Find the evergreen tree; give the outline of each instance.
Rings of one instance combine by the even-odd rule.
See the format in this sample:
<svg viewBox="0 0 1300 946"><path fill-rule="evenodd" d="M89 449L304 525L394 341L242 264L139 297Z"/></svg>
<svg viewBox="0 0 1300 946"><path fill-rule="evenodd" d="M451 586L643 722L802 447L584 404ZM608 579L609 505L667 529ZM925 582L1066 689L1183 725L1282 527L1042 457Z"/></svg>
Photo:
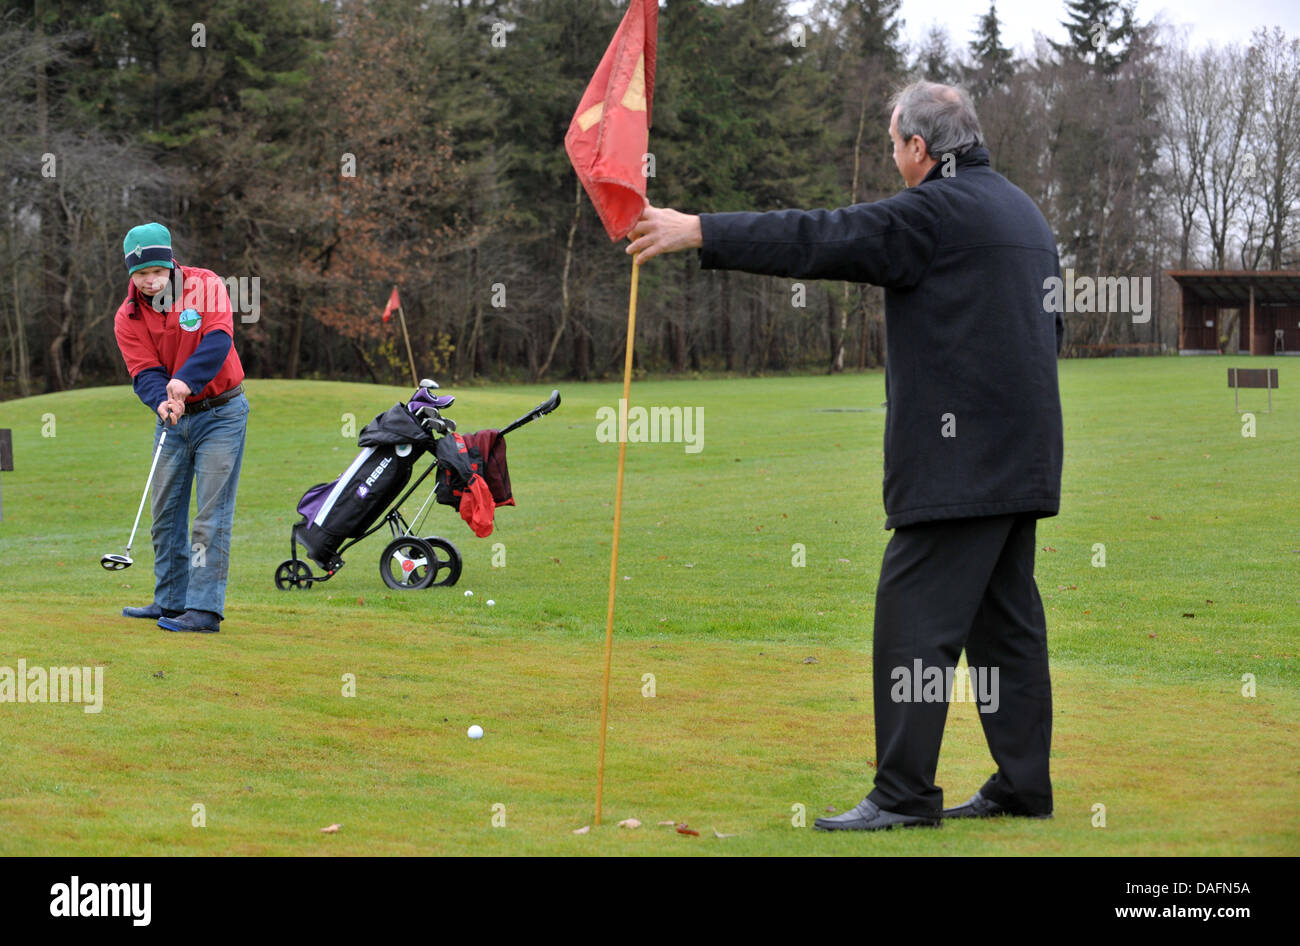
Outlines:
<svg viewBox="0 0 1300 946"><path fill-rule="evenodd" d="M920 48L914 68L924 80L945 84L949 84L955 81L959 73L959 69L947 30L936 24L931 26Z"/></svg>
<svg viewBox="0 0 1300 946"><path fill-rule="evenodd" d="M1065 43L1051 43L1054 50L1064 59L1087 63L1098 68L1105 74L1112 74L1128 60L1135 37L1134 0L1122 3L1117 0L1067 0L1067 19L1062 22L1067 31L1068 37Z"/></svg>
<svg viewBox="0 0 1300 946"><path fill-rule="evenodd" d="M969 44L969 49L976 62L967 73L967 80L971 93L978 99L992 90L1003 86L1014 73L1013 56L1011 50L1002 44L1000 23L997 16L995 3L991 1L988 13L980 17L975 38Z"/></svg>

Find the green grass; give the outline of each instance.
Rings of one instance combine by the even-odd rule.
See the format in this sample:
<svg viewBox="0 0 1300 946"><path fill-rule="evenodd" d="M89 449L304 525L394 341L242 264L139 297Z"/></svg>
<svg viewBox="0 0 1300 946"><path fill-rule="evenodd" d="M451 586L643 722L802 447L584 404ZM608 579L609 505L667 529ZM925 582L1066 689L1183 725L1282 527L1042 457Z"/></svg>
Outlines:
<svg viewBox="0 0 1300 946"><path fill-rule="evenodd" d="M828 806L852 807L871 785L873 750L869 652L875 583L887 534L880 499L883 375L636 383L633 404L704 407L704 451L690 454L678 443L628 445L603 826L582 837L571 832L592 820L617 445L596 442L596 407L617 404L618 384L562 385L562 408L509 438L517 507L499 511L494 535L477 540L446 506L434 509L429 529L461 547L466 571L456 588L397 593L376 574L382 535L356 546L336 578L307 592L273 588L300 493L344 469L357 447L340 432L350 411L358 428L407 392L351 383L255 381L224 631L215 636L172 635L118 613L152 596L147 513L131 570L103 572L98 556L123 549L151 455L150 417L124 386L0 403L0 427L13 427L16 471L0 474L0 666L105 666L105 705L97 716L69 704L0 703L0 854L1269 854L1300 854L1300 695L1295 664L1300 613L1300 517L1294 496L1300 433L1292 360L1169 357L1061 363L1067 449L1061 517L1040 522L1037 576L1048 614L1055 704L1053 822L950 823L941 830L838 837L792 826L793 806L805 806L807 825ZM973 706L953 705L937 778L949 803L966 798L992 770ZM466 388L452 413L463 430L502 425L542 399L550 387ZM1280 366L1283 388L1245 439L1222 370L1230 364ZM697 839L655 825L671 819L701 830ZM1227 801L1231 818L1206 817L1209 798ZM793 543L806 546L807 567L792 567ZM343 674L355 674L357 696L342 697ZM1255 675L1257 696L1241 696L1243 674ZM192 827L194 804L206 806L206 828ZM614 822L634 815L646 827L622 831ZM506 567L493 568L494 543L504 543ZM471 722L487 730L479 743L464 737ZM1092 566L1095 544L1105 545L1106 567ZM644 675L654 674L656 696L642 696ZM1106 827L1093 827L1094 806L1105 805ZM495 804L504 805L505 827L491 826Z"/></svg>

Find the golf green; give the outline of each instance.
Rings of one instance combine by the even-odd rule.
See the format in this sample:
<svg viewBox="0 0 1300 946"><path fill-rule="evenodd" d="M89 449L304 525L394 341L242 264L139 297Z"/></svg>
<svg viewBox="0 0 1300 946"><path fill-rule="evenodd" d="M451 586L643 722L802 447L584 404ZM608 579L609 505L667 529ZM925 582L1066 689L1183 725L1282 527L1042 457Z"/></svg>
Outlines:
<svg viewBox="0 0 1300 946"><path fill-rule="evenodd" d="M125 385L0 402L0 428L12 428L15 470L0 474L0 699L5 668L103 668L101 704L0 701L0 854L709 854L1294 855L1300 852L1300 644L1300 520L1294 487L1300 451L1299 363L1280 358L1168 358L1061 362L1066 452L1061 516L1039 522L1037 578L1047 612L1054 692L1054 820L951 823L937 831L828 835L811 830L815 816L853 806L871 787L873 756L870 645L875 581L888 535L880 502L883 375L634 382L631 406L683 409L654 416L702 421L691 444L676 427L628 444L602 826L593 826L604 631L618 446L607 435L620 384L561 384L562 407L508 437L516 507L498 509L494 534L479 540L451 509L435 506L422 533L451 538L465 558L455 587L393 592L377 574L383 534L358 544L334 578L309 590L277 591L273 582L303 490L338 476L356 454L356 430L409 391L341 382L249 380L252 408L235 527L226 620L219 635L175 635L119 612L152 599L148 509L127 570L101 570L100 555L123 551L152 457L151 418ZM964 800L993 771L974 705L952 705L937 779L949 804ZM449 388L461 431L504 425L546 397L551 385ZM1243 406L1257 410L1249 437L1225 383L1227 365L1279 368L1281 384L1266 415L1264 392L1243 391ZM688 824L698 837L659 823Z"/></svg>

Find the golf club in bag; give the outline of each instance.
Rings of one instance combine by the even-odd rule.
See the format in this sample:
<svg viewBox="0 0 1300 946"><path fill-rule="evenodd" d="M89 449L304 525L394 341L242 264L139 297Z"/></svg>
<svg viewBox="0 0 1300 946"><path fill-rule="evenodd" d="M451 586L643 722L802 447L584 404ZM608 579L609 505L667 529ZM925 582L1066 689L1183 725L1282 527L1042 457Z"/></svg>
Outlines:
<svg viewBox="0 0 1300 946"><path fill-rule="evenodd" d="M364 426L357 440L362 450L338 479L309 488L296 506L301 518L291 529L291 558L278 565L274 578L278 590L307 589L332 577L344 563L342 552L387 525L392 537L380 556L379 573L387 586L401 591L456 584L463 563L455 544L444 538L417 534L434 500L455 507L480 537L491 532L494 507L513 504L505 462L505 443L501 436L555 409L560 403L559 391L502 431L487 430L467 435L457 434L455 422L441 413L455 403L455 396L434 394L437 384L425 379L406 404L399 402ZM435 486L409 524L400 507L436 469ZM411 483L413 468L425 454L433 455L427 468ZM306 557L326 572L315 576ZM299 544L306 554L299 557Z"/></svg>
<svg viewBox="0 0 1300 946"><path fill-rule="evenodd" d="M162 430L159 439L134 523L126 548L124 555L107 554L101 556L100 565L107 570L120 570L130 567L133 563L130 552L139 523L145 501L148 495L156 467L166 436L166 430Z"/></svg>

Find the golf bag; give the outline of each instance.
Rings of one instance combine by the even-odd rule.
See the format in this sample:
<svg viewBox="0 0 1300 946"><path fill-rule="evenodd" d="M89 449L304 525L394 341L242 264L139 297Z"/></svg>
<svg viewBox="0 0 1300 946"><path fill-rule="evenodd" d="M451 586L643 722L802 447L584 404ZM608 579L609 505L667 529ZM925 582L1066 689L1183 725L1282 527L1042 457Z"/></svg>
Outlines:
<svg viewBox="0 0 1300 946"><path fill-rule="evenodd" d="M554 410L560 403L559 391L501 430L484 430L465 435L457 434L455 421L440 412L456 402L453 395L434 394L436 383L426 379L406 404L398 403L366 425L357 441L362 450L338 479L310 487L296 505L301 517L291 530L291 556L276 567L274 578L279 590L308 589L333 577L344 563L340 555L368 536L387 527L393 535L380 557L379 572L388 588L405 590L454 585L461 575L462 559L454 544L446 538L418 533L434 500L454 507L479 538L492 534L495 506L514 505L505 459L505 435ZM435 470L435 487L409 522L401 512L402 506ZM299 558L299 544L326 573L314 576L305 558ZM413 467L426 453L431 455L425 469L412 481Z"/></svg>
<svg viewBox="0 0 1300 946"><path fill-rule="evenodd" d="M294 538L305 547L309 556L328 572L341 566L337 553L344 540L361 537L397 496L410 479L413 466L427 452L436 449L436 440L403 404L396 404L364 427L358 439L361 450L347 470L333 482L315 485L303 495L296 509L303 517L294 527Z"/></svg>

